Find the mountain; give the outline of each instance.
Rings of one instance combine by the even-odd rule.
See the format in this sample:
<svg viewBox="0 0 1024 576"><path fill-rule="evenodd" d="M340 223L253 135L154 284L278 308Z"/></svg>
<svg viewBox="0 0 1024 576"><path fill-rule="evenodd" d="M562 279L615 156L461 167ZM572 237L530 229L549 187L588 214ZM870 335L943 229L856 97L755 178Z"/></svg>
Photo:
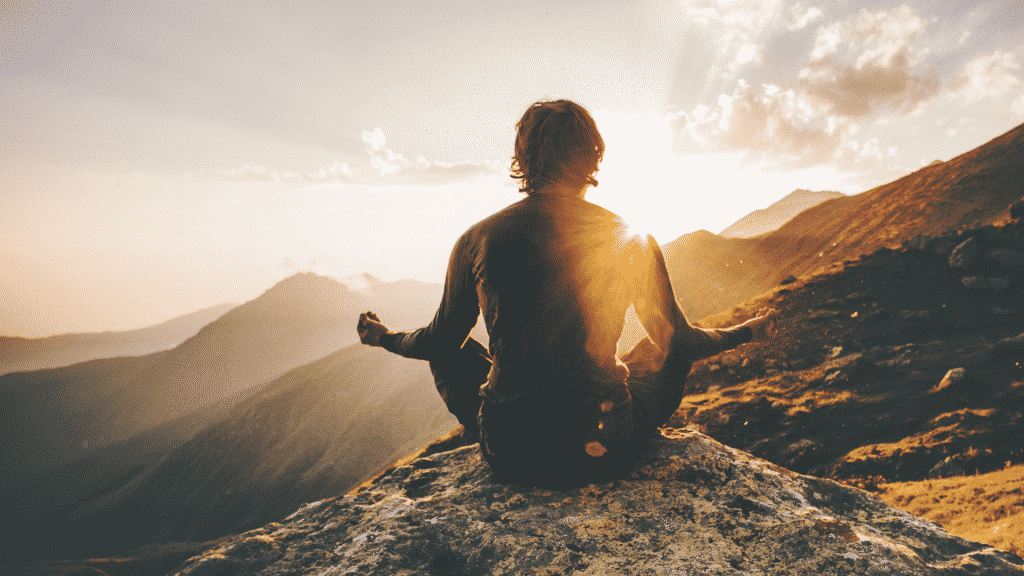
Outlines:
<svg viewBox="0 0 1024 576"><path fill-rule="evenodd" d="M884 247L894 248L918 236L931 236L1005 220L1005 208L1021 196L1024 185L1024 164L1019 161L1024 153L1024 128L1023 124L981 146L943 163L928 166L890 183L856 195L827 200L800 213L777 230L754 238L729 238L724 241L693 240L685 236L666 244L664 250L674 286L708 285L712 290L681 302L688 315L695 319L727 309L751 297L776 287L789 276L800 277Z"/></svg>
<svg viewBox="0 0 1024 576"><path fill-rule="evenodd" d="M950 535L938 526L891 507L866 492L830 481L796 474L726 446L696 432L669 429L658 436L635 471L623 480L563 491L539 490L493 482L476 445L418 458L393 468L356 492L308 504L283 519L226 540L188 560L174 572L183 576L214 574L467 574L724 574L863 574L1020 575L1024 570L1022 558Z"/></svg>
<svg viewBox="0 0 1024 576"><path fill-rule="evenodd" d="M688 394L668 425L690 428L789 469L876 490L880 485L992 472L1024 464L1019 428L1024 417L1024 386L1021 369L1024 354L1024 220L1000 226L982 226L909 242L896 250L885 248L776 289L702 321L705 326L732 326L767 306L779 310L779 337L771 346L749 344L694 364L686 385ZM1024 536L1024 509L1008 495L999 504L1004 514L1016 515L1018 520L1003 527L1006 543Z"/></svg>
<svg viewBox="0 0 1024 576"><path fill-rule="evenodd" d="M804 210L828 200L844 197L842 193L830 191L813 191L798 189L764 209L755 210L721 231L718 235L728 238L748 238L776 230Z"/></svg>
<svg viewBox="0 0 1024 576"><path fill-rule="evenodd" d="M376 281L363 291L355 291L335 280L305 272L284 279L257 298L229 311L175 348L145 356L96 360L61 368L0 375L0 488L7 482L28 478L64 461L86 457L103 448L172 421L178 425L164 429L168 442L183 442L222 413L200 410L276 377L356 341L355 323L359 313L374 308L396 329L421 325L430 319L440 298L441 286L411 282L387 283ZM193 413L205 413L204 418L184 418Z"/></svg>
<svg viewBox="0 0 1024 576"><path fill-rule="evenodd" d="M202 328L236 306L232 304L222 304L172 319L157 325L129 331L69 334L30 339L26 338L0 336L0 375L20 371L28 371L66 366L94 359L144 355L175 347L198 332Z"/></svg>
<svg viewBox="0 0 1024 576"><path fill-rule="evenodd" d="M0 563L29 562L47 558L97 557L124 554L137 547L202 541L247 530L287 515L302 504L341 493L458 425L436 393L427 364L356 344L288 372L233 406L227 415L153 461L139 461L130 469L116 470L110 461L131 461L130 450L123 445L119 459L108 450L108 462L76 460L12 488L21 497L17 505L9 507L3 537L9 546ZM104 479L87 489L39 492L39 486L61 478L85 475Z"/></svg>

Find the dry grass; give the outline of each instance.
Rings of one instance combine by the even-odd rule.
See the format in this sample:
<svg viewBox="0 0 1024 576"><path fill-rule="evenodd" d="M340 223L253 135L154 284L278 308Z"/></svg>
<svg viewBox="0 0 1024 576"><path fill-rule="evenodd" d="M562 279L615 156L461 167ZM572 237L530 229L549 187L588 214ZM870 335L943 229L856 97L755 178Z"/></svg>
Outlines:
<svg viewBox="0 0 1024 576"><path fill-rule="evenodd" d="M1024 464L985 474L911 482L879 484L879 495L885 502L920 517L937 522L950 533L972 541L980 542L1024 557Z"/></svg>

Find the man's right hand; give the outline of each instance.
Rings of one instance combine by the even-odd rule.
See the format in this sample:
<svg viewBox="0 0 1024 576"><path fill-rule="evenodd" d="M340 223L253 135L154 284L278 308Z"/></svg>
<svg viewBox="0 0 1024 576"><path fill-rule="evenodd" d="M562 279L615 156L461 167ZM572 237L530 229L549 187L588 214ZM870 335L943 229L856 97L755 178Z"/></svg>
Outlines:
<svg viewBox="0 0 1024 576"><path fill-rule="evenodd" d="M740 325L746 326L752 329L752 342L759 343L769 343L774 339L778 317L778 310L771 310L769 311L762 311L762 315L751 319Z"/></svg>
<svg viewBox="0 0 1024 576"><path fill-rule="evenodd" d="M373 311L369 311L360 315L357 326L357 330L361 343L372 346L380 346L380 337L385 334L389 333L388 328L380 322L379 318Z"/></svg>

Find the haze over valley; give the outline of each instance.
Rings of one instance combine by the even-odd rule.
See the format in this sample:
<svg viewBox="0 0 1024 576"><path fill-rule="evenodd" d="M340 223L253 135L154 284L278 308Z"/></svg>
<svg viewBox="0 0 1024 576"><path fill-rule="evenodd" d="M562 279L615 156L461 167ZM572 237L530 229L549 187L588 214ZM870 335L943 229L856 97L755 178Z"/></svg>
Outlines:
<svg viewBox="0 0 1024 576"><path fill-rule="evenodd" d="M631 3L311 3L305 4L19 3L9 18L0 85L0 338L0 573L125 575L316 572L486 574L493 570L677 570L684 564L658 564L687 545L685 567L771 572L780 553L790 554L797 574L903 566L911 573L1012 573L1024 563L1024 502L1020 497L1024 365L1024 10L1020 2L883 4L681 0ZM516 121L531 101L565 97L590 109L608 146L588 199L624 216L636 233L652 233L661 243L679 304L692 324L734 326L770 307L779 311L780 333L772 346L750 344L694 364L681 406L640 466L621 482L550 494L492 482L479 454L438 397L428 365L357 343L358 314L372 309L395 331L428 324L438 308L451 247L467 227L522 197L508 173ZM623 354L644 336L633 318L619 343ZM470 527L445 524L443 504ZM472 335L487 343L482 321Z"/></svg>

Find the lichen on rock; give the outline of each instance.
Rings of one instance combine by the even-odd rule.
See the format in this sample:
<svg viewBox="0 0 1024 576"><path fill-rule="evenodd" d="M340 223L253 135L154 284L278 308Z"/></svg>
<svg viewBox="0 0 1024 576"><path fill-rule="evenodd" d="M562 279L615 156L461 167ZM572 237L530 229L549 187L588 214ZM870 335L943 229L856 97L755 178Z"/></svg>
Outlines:
<svg viewBox="0 0 1024 576"><path fill-rule="evenodd" d="M282 522L237 536L220 547L189 560L177 574L191 576L206 574L452 574L475 575L574 574L1024 574L1024 561L1014 555L949 535L938 525L888 506L872 494L827 480L801 475L728 447L697 432L665 428L630 475L616 482L558 491L494 483L476 445L438 453L394 467L356 492L303 508Z"/></svg>

